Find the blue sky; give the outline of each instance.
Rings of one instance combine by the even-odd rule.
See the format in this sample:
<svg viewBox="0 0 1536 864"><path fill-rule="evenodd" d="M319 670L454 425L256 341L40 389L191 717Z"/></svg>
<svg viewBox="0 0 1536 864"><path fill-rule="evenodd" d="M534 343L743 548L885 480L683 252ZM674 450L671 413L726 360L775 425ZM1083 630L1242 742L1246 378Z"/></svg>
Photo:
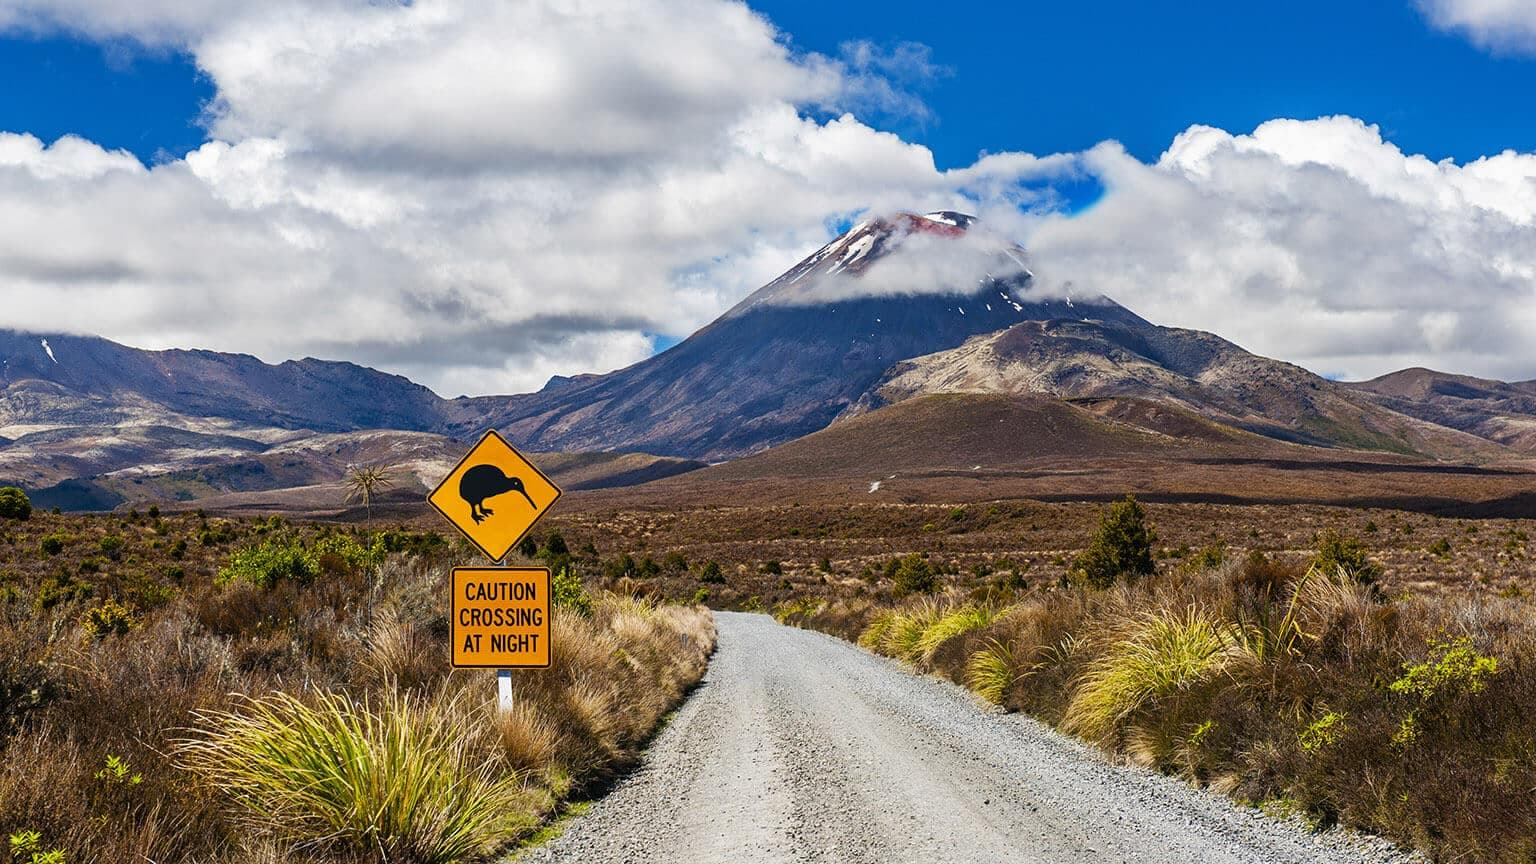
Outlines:
<svg viewBox="0 0 1536 864"><path fill-rule="evenodd" d="M1536 58L1487 52L1455 35L1430 28L1414 6L1371 0L1298 0L1285 4L1202 2L1170 5L1117 0L1070 4L1027 2L964 8L914 0L851 0L829 4L763 0L752 5L773 20L794 48L835 56L849 40L868 40L887 48L906 41L924 44L945 73L914 87L933 113L926 119L872 113L860 119L930 147L940 168L968 165L983 151L1022 150L1039 154L1082 150L1112 138L1144 161L1155 160L1177 133L1195 123L1245 131L1275 117L1309 118L1344 113L1380 125L1384 136L1409 152L1464 161L1508 149L1536 151ZM193 150L208 137L198 121L215 90L184 50L144 48L124 39L98 42L58 35L12 35L0 40L0 79L23 83L0 98L0 129L31 132L46 141L73 132L108 147L129 149L147 163Z"/></svg>
<svg viewBox="0 0 1536 864"><path fill-rule="evenodd" d="M1385 135L1409 152L1465 160L1507 149L1536 150L1536 62L1524 56L1494 56L1457 36L1430 28L1416 7L1379 0L1295 0L1285 3L1199 2L1173 4L1110 0L1075 3L1020 2L970 6L909 0L849 0L839 3L762 2L758 5L803 48L828 53L852 37L884 42L917 41L930 46L934 62L954 70L924 94L938 118L926 127L910 123L902 132L933 148L941 165L967 164L982 150L1023 149L1038 153L1079 151L1107 138L1117 139L1144 162L1155 158L1178 132L1195 123L1246 131L1269 119L1349 114L1380 125Z"/></svg>
<svg viewBox="0 0 1536 864"><path fill-rule="evenodd" d="M352 360L407 375L447 395L535 390L551 376L605 371L635 362L687 336L826 241L832 226L889 210L966 209L1028 249L1039 293L1106 294L1157 323L1205 330L1332 377L1365 378L1414 364L1499 378L1536 379L1536 6L1475 0L1148 4L1139 2L950 4L893 0L822 3L716 0L417 0L0 0L0 295L0 327L97 334L142 347L200 347L250 353L272 362L302 355Z"/></svg>

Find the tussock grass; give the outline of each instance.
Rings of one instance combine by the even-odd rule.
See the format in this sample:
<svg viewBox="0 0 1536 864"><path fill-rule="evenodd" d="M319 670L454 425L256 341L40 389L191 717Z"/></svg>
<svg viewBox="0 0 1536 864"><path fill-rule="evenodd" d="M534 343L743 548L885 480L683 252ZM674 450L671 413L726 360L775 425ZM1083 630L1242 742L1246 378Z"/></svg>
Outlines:
<svg viewBox="0 0 1536 864"><path fill-rule="evenodd" d="M876 651L880 650L884 644L888 633L895 624L899 613L894 610L883 610L874 614L862 631L856 631L856 640L859 645L869 650Z"/></svg>
<svg viewBox="0 0 1536 864"><path fill-rule="evenodd" d="M440 864L471 860L485 856L534 823L521 776L478 751L470 731L490 721L456 699L432 702L394 693L359 705L339 694L319 694L308 701L282 693L247 701L236 710L201 712L193 737L180 741L176 751L183 767L236 804L235 818L252 829L302 850L376 854L380 860Z"/></svg>
<svg viewBox="0 0 1536 864"><path fill-rule="evenodd" d="M884 633L879 646L882 652L909 663L916 663L920 658L923 648L923 637L928 630L942 620L946 612L941 602L925 599L906 611L897 614Z"/></svg>
<svg viewBox="0 0 1536 864"><path fill-rule="evenodd" d="M1014 653L1010 645L991 639L988 644L971 655L966 668L966 684L989 702L998 705L1004 704L1009 689L1013 686L1017 673Z"/></svg>
<svg viewBox="0 0 1536 864"><path fill-rule="evenodd" d="M1167 741L1167 724L1178 723L1183 715L1181 701L1199 699L1204 689L1246 655L1227 627L1207 613L1192 607L1180 613L1160 612L1138 616L1115 626L1120 635L1094 660L1078 683L1062 720L1063 729L1103 742L1120 731L1142 742ZM1153 759L1164 754L1163 746L1151 747Z"/></svg>
<svg viewBox="0 0 1536 864"><path fill-rule="evenodd" d="M995 619L997 612L993 607L966 604L944 613L924 629L917 642L916 652L920 661L925 664L930 663L939 649L948 641L985 627Z"/></svg>

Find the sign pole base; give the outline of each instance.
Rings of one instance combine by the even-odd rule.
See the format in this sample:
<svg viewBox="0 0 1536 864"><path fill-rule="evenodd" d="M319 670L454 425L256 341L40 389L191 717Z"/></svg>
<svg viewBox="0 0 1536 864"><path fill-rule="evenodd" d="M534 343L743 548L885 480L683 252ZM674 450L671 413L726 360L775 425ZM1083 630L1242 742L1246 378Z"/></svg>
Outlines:
<svg viewBox="0 0 1536 864"><path fill-rule="evenodd" d="M497 669L498 714L505 715L511 712L513 707L512 676L512 669Z"/></svg>

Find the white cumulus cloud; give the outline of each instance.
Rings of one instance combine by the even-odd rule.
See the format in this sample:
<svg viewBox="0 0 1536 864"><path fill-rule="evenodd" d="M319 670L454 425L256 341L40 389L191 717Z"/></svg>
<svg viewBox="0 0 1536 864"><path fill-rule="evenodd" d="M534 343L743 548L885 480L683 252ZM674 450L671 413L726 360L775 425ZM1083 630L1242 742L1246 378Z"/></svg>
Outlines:
<svg viewBox="0 0 1536 864"><path fill-rule="evenodd" d="M1046 216L1030 230L1036 272L1049 284L1065 281L1118 298L1152 320L1213 331L1262 354L1294 361L1322 373L1365 378L1413 364L1502 377L1536 378L1536 199L1536 154L1505 153L1463 164L1406 154L1382 138L1378 129L1352 117L1333 117L1307 121L1275 120L1243 136L1199 125L1179 135L1155 165L1141 163L1110 143L1083 154L1083 164L1103 180L1107 193L1097 205L1075 218Z"/></svg>
<svg viewBox="0 0 1536 864"><path fill-rule="evenodd" d="M448 395L537 389L550 374L610 369L644 358L655 335L685 336L826 239L828 221L867 208L978 208L975 189L1009 187L1034 160L987 161L959 172L939 172L929 150L868 126L851 109L916 110L894 68L920 80L938 74L920 47L851 45L837 58L795 52L771 23L738 1L663 0L423 0L411 3L274 0L270 3L0 0L0 27L68 32L188 51L216 88L207 119L211 140L186 158L151 167L74 137L46 144L24 134L1 137L0 290L17 299L0 310L0 326L96 333L143 346L199 345L276 359L307 354L361 360L411 375Z"/></svg>
<svg viewBox="0 0 1536 864"><path fill-rule="evenodd" d="M1418 5L1432 24L1441 29L1462 34L1481 46L1495 51L1528 53L1536 52L1536 0L1418 0Z"/></svg>

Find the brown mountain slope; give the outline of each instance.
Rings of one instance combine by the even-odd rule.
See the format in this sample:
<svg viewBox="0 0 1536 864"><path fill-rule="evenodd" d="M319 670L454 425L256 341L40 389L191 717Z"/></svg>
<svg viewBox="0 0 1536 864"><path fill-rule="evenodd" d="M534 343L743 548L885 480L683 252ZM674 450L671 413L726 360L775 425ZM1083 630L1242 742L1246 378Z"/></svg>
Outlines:
<svg viewBox="0 0 1536 864"><path fill-rule="evenodd" d="M1402 413L1351 388L1331 382L1294 365L1255 355L1210 333L1138 323L1078 320L1023 322L1003 332L972 338L960 347L901 362L858 405L861 411L922 395L943 392L972 393L1041 394L1065 398L1134 398L1181 408L1219 423L1283 441L1329 447L1373 450L1435 458L1486 459L1511 455L1499 442Z"/></svg>
<svg viewBox="0 0 1536 864"><path fill-rule="evenodd" d="M935 394L915 398L834 424L826 429L743 460L714 466L708 472L713 480L739 477L870 476L871 481L886 473L920 470L962 470L1014 468L1042 458L1073 459L1176 452L1182 445L1177 439L1133 426L1117 423L1056 398L1026 395Z"/></svg>
<svg viewBox="0 0 1536 864"><path fill-rule="evenodd" d="M561 505L579 511L842 502L880 503L959 502L1025 498L1041 500L1109 500L1131 492L1152 501L1200 503L1299 503L1389 507L1452 515L1533 515L1536 464L1489 467L1443 464L1397 454L1291 444L1224 426L1190 411L1144 400L1105 398L1069 402L1048 396L952 393L917 396L840 422L824 430L753 456L641 486L582 493Z"/></svg>
<svg viewBox="0 0 1536 864"><path fill-rule="evenodd" d="M1440 372L1422 368L1411 368L1367 381L1342 385L1363 394L1391 410L1481 437L1525 453L1536 454L1536 381L1510 383Z"/></svg>

